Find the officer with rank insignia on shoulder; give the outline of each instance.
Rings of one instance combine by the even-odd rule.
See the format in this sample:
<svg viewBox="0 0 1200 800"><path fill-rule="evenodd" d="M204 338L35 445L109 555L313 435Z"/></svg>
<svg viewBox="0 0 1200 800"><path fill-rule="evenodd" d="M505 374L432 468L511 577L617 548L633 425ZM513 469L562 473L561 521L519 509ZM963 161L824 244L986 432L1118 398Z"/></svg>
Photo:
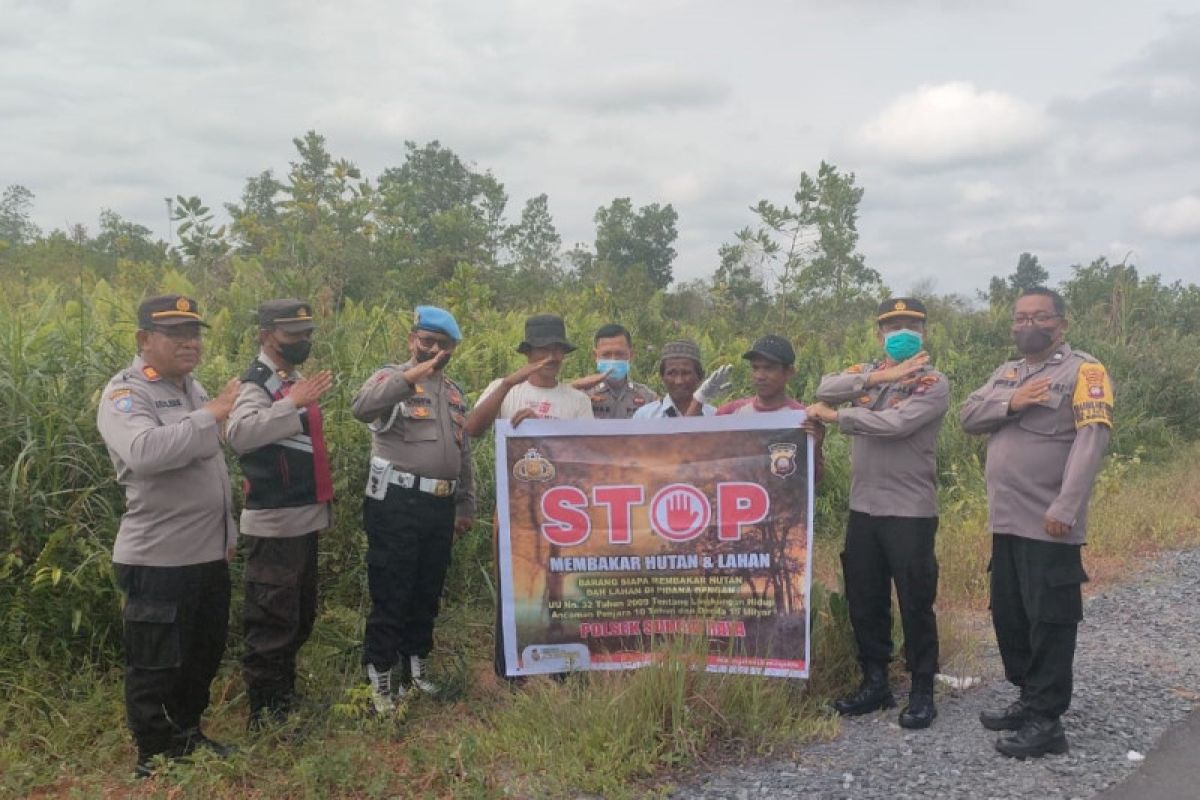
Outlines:
<svg viewBox="0 0 1200 800"><path fill-rule="evenodd" d="M1106 370L1095 358L1066 344L1066 306L1061 294L1041 286L1024 290L1014 305L1011 333L1022 358L1002 364L983 385L969 396L959 412L966 433L987 434L986 477L992 546L991 570L991 615L1007 680L1019 688L1019 698L1006 708L981 712L980 721L989 730L1004 731L994 745L1002 755L1021 759L1068 752L1069 746L1060 718L1070 705L1078 623L1082 618L1082 583L1087 580L1080 553L1085 542L1088 502L1108 444L1113 423L1114 392Z"/></svg>
<svg viewBox="0 0 1200 800"><path fill-rule="evenodd" d="M594 419L629 419L640 409L657 400L657 395L649 386L630 380L630 368L633 351L631 333L620 324L613 323L602 326L595 332L593 354L597 372L593 375L574 380L571 386L588 394L592 407Z"/></svg>
<svg viewBox="0 0 1200 800"><path fill-rule="evenodd" d="M888 681L888 664L892 655L891 591L894 581L900 608L907 667L912 676L909 702L898 717L902 728L926 729L936 716L933 681L938 670L939 646L934 604L937 592L938 568L934 548L938 523L936 441L951 398L947 377L932 368L924 348L927 309L919 299L895 298L883 301L876 312L876 335L886 357L880 362L852 365L845 371L824 376L815 394L819 402L809 406L808 413L852 437L849 514L842 560L846 593L863 679L856 692L835 702L835 710L844 715L859 715L896 705Z"/></svg>
<svg viewBox="0 0 1200 800"><path fill-rule="evenodd" d="M296 655L311 634L317 611L317 535L331 524L332 479L319 400L334 385L331 373L325 370L305 379L295 369L309 357L315 325L310 304L293 298L264 301L257 313L261 350L248 368L226 429L230 446L239 454L244 478L245 501L240 521L245 553L243 630L245 649L242 662L249 702L249 730L283 721L292 709L295 692Z"/></svg>
<svg viewBox="0 0 1200 800"><path fill-rule="evenodd" d="M229 478L222 446L222 428L239 393L239 380L230 379L215 399L190 375L201 361L203 320L193 299L179 295L162 295L145 299L138 308L137 357L107 383L100 400L97 424L126 495L126 507L114 545L113 559L116 582L125 596L123 642L126 717L137 748L136 776L147 777L154 771L156 758L181 759L202 747L224 757L231 749L206 737L200 720L210 701L210 687L225 649L230 599L228 561L232 558L237 538Z"/></svg>
<svg viewBox="0 0 1200 800"><path fill-rule="evenodd" d="M433 646L433 628L451 555L453 535L470 529L476 509L470 443L465 429L468 410L463 389L443 373L463 335L450 312L433 306L418 306L407 342L411 359L401 364L384 366L369 377L352 401L352 414L369 425L373 438L363 517L368 540L367 565L372 608L367 620L363 656L377 713L388 713L394 709L394 696L413 688L431 695L439 690L428 674L427 658ZM392 670L399 663L398 687L392 689Z"/></svg>

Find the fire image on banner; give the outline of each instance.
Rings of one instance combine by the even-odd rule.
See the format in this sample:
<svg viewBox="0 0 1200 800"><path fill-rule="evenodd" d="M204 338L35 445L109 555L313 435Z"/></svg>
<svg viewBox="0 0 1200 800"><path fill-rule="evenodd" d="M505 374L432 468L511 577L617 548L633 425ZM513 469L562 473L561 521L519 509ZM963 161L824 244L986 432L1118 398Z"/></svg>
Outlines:
<svg viewBox="0 0 1200 800"><path fill-rule="evenodd" d="M812 444L800 426L804 412L789 411L758 415L637 421L525 421L515 430L505 421L497 422L496 467L502 650L507 675L516 676L590 669L623 669L646 665L662 652L664 637L706 637L708 670L806 678L810 663L808 621L813 493Z"/></svg>

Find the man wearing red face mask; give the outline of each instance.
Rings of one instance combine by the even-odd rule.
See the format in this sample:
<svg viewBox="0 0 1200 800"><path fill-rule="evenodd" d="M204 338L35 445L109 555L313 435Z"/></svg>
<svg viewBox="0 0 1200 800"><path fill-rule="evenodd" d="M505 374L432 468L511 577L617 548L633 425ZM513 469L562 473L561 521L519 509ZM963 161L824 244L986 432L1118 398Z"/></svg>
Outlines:
<svg viewBox="0 0 1200 800"><path fill-rule="evenodd" d="M352 414L368 425L374 437L363 515L368 541L367 563L372 609L366 623L363 658L374 693L375 710L385 714L394 708L393 696L411 688L434 695L439 688L429 677L427 658L433 646L433 630L451 554L453 534L467 531L474 520L475 495L470 445L465 429L467 408L464 390L443 373L463 335L450 312L431 306L418 306L408 338L409 361L383 367L369 378L352 401ZM399 686L393 691L392 670L399 663Z"/></svg>
<svg viewBox="0 0 1200 800"><path fill-rule="evenodd" d="M1004 732L994 746L1004 755L1021 759L1068 751L1068 743L1059 719L1071 701L1077 626L1082 617L1081 583L1087 580L1080 557L1086 538L1087 504L1109 440L1113 421L1113 389L1104 367L1090 355L1071 348L1065 341L1067 326L1065 303L1057 292L1039 287L1025 290L1014 305L1011 333L1022 358L1002 365L961 407L960 418L965 432L988 435L986 474L990 528L992 532L991 603L993 623L1007 679L1020 689L1019 698L1006 709L984 711L979 718L986 729Z"/></svg>

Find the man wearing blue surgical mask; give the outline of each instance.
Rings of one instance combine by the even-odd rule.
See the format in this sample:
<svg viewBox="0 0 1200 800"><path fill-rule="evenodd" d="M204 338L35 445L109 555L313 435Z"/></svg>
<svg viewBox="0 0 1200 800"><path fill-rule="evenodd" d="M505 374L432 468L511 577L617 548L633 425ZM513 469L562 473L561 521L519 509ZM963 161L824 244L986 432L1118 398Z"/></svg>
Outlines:
<svg viewBox="0 0 1200 800"><path fill-rule="evenodd" d="M833 704L842 715L859 715L896 705L888 681L888 666L892 653L891 583L895 584L900 607L907 667L913 678L908 704L898 718L902 728L928 728L936 715L933 686L938 666L938 640L934 604L937 588L938 567L934 552L934 539L938 524L936 477L936 440L949 404L949 385L944 375L931 368L924 344L926 309L921 301L909 297L884 300L877 313L877 338L886 356L879 362L855 365L824 377L815 393L819 402L808 407L808 414L852 437L850 511L842 560L848 605L863 676L859 689Z"/></svg>
<svg viewBox="0 0 1200 800"><path fill-rule="evenodd" d="M596 366L596 374L572 381L572 386L587 393L591 399L593 415L598 419L628 419L644 406L657 400L657 394L646 385L629 380L630 364L633 352L632 341L629 331L621 325L613 323L602 326L595 334L593 354Z"/></svg>

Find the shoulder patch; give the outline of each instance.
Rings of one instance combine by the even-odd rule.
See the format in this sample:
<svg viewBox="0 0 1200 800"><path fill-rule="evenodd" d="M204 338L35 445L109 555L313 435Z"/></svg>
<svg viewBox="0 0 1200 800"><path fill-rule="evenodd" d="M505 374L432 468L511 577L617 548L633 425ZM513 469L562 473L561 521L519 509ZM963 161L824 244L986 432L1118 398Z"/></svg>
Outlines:
<svg viewBox="0 0 1200 800"><path fill-rule="evenodd" d="M849 366L845 371L846 373L851 374L861 374L863 371L863 365L858 363Z"/></svg>
<svg viewBox="0 0 1200 800"><path fill-rule="evenodd" d="M144 365L141 371L143 376L147 381L156 382L160 380L161 376L154 367L148 365Z"/></svg>
<svg viewBox="0 0 1200 800"><path fill-rule="evenodd" d="M1084 362L1079 366L1072 402L1076 428L1079 429L1091 424L1103 424L1112 427L1113 421L1114 396L1110 380L1104 367L1099 362Z"/></svg>
<svg viewBox="0 0 1200 800"><path fill-rule="evenodd" d="M109 394L108 399L119 413L129 413L133 407L133 403L132 390L128 388L120 388L113 391Z"/></svg>

